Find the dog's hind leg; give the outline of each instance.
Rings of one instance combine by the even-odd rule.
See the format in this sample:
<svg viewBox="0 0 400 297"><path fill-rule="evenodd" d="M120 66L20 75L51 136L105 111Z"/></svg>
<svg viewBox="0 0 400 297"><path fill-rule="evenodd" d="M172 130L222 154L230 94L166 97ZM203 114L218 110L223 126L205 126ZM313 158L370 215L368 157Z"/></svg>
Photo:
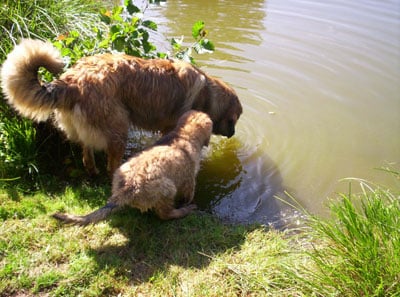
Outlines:
<svg viewBox="0 0 400 297"><path fill-rule="evenodd" d="M194 176L189 178L188 179L184 185L181 190L183 196L183 200L182 200L185 204L189 204L193 201L195 189L195 178Z"/></svg>
<svg viewBox="0 0 400 297"><path fill-rule="evenodd" d="M140 201L137 197L137 203L140 207L147 206L143 209L153 209L160 219L165 220L176 219L181 218L187 215L197 207L194 204L190 205L186 205L180 208L175 208L175 200L177 193L177 189L173 181L166 177L163 177L159 179L152 180L145 184L144 192L145 194L140 197Z"/></svg>
<svg viewBox="0 0 400 297"><path fill-rule="evenodd" d="M177 219L185 217L195 209L198 207L194 204L189 204L189 201L185 201L186 205L183 206L178 208L177 209L175 205L176 191L175 191L174 195L170 195L165 197L163 197L158 201L157 205L154 209L158 216L163 220Z"/></svg>
<svg viewBox="0 0 400 297"><path fill-rule="evenodd" d="M96 167L94 153L93 148L87 147L89 146L82 145L83 164L89 175L96 175L100 172L99 171Z"/></svg>

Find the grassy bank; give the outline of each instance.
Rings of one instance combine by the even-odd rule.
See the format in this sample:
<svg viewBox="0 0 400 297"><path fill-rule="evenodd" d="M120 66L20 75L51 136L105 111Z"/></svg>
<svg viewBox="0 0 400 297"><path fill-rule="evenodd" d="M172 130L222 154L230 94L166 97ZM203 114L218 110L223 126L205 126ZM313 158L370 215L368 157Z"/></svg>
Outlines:
<svg viewBox="0 0 400 297"><path fill-rule="evenodd" d="M206 213L198 212L184 219L167 222L161 221L152 214L142 214L132 209L126 209L100 224L83 228L59 225L49 215L60 210L75 213L86 213L100 206L105 202L110 190L109 186L85 183L75 186L59 186L40 191L33 195L24 195L12 190L0 192L0 296L42 295L57 296L181 296L400 296L400 205L399 194L380 188L369 188L364 184L364 192L358 195L341 195L331 208L332 218L325 220L311 217L306 227L298 232L269 230L262 226L236 226L226 225Z"/></svg>

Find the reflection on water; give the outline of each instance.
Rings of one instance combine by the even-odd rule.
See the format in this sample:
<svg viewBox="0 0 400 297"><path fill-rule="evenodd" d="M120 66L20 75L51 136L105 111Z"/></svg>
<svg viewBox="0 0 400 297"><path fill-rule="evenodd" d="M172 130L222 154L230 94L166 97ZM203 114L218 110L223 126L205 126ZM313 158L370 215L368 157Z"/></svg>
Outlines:
<svg viewBox="0 0 400 297"><path fill-rule="evenodd" d="M254 148L245 147L236 139L215 139L211 145L199 172L195 200L196 204L202 209L207 210L230 223L260 223L280 228L286 226L292 218L297 217L296 212L276 197L283 200L286 196L283 189L282 178L276 165L263 153Z"/></svg>
<svg viewBox="0 0 400 297"><path fill-rule="evenodd" d="M230 196L238 190L241 186L245 172L242 164L238 156L239 143L234 140L228 140L210 144L210 149L206 158L201 165L201 169L198 176L198 180L196 192L196 203L203 209L211 210L223 199Z"/></svg>
<svg viewBox="0 0 400 297"><path fill-rule="evenodd" d="M345 177L358 177L389 185L392 181L389 176L373 169L388 165L400 167L400 1L364 1L362 3L347 1L287 0L249 1L229 0L168 0L161 6L151 5L145 14L159 23L161 34L170 37L178 37L184 33L189 43L192 24L199 19L205 21L211 39L216 45L216 53L197 57L200 66L207 72L224 80L236 89L244 107L244 112L239 121L234 141L215 138L200 172L196 196L198 205L225 219L236 222L274 222L276 218L285 216L286 208L274 196L284 197L282 192L288 190L305 208L314 213L324 214L326 198L338 191L346 191L348 187L337 182Z"/></svg>

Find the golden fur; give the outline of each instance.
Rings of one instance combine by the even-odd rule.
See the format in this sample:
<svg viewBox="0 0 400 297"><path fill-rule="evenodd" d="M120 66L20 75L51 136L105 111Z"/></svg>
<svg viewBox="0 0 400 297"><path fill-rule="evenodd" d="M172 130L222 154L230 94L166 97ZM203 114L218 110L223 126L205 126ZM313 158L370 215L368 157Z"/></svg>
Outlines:
<svg viewBox="0 0 400 297"><path fill-rule="evenodd" d="M173 129L178 119L184 112L193 109L207 113L213 121L213 133L231 137L235 132L235 125L242 112L242 107L234 90L218 79L211 77L192 65L184 62L161 59L146 60L121 54L105 54L81 58L75 65L49 84L42 84L37 77L38 67L44 67L52 73L57 74L62 72L63 64L60 54L50 43L31 39L24 39L8 56L1 69L2 88L8 103L25 116L38 121L46 120L52 114L57 125L69 139L82 144L84 164L90 174L97 173L92 149L107 151L108 159L108 168L111 173L120 165L126 146L129 125L149 130L165 133Z"/></svg>
<svg viewBox="0 0 400 297"><path fill-rule="evenodd" d="M212 130L212 122L207 114L193 110L185 113L179 120L175 129L163 137L153 146L137 154L119 167L114 174L112 186L112 195L105 206L85 216L76 216L58 213L52 216L67 223L85 225L103 220L112 212L126 205L137 208L143 212L151 209L155 211L161 219L169 219L180 218L190 213L196 207L192 203L195 187L195 179L198 172L202 147L208 144ZM179 208L175 208L176 196L182 196L184 205Z"/></svg>

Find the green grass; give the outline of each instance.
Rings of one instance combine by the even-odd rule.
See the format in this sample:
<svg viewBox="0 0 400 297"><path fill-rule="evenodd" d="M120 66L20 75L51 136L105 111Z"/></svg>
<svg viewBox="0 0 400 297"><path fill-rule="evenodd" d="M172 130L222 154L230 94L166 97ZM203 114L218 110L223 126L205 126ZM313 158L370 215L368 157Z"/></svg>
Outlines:
<svg viewBox="0 0 400 297"><path fill-rule="evenodd" d="M78 186L60 185L41 190L30 196L14 190L1 190L0 198L0 296L20 295L85 296L172 296L400 296L400 215L399 194L379 187L369 188L362 183L364 191L358 195L342 195L331 206L332 218L326 219L311 217L306 227L296 232L269 230L262 226L234 226L224 224L206 213L197 212L181 220L163 222L151 213L142 214L135 210L127 208L115 214L108 220L97 225L88 227L62 226L49 216L56 211L65 211L73 213L87 213L104 204L110 192L109 185L84 182Z"/></svg>
<svg viewBox="0 0 400 297"><path fill-rule="evenodd" d="M0 181L3 179L7 179L10 181L23 177L34 176L38 173L37 166L36 131L31 121L25 120L10 116L4 116L3 113L0 117Z"/></svg>
<svg viewBox="0 0 400 297"><path fill-rule="evenodd" d="M34 0L30 1L24 0L3 0L0 5L0 38L2 41L0 45L0 62L4 59L6 55L20 37L40 38L41 39L52 38L61 33L72 30L77 30L85 34L93 34L91 29L97 21L99 4L96 0Z"/></svg>
<svg viewBox="0 0 400 297"><path fill-rule="evenodd" d="M98 15L99 7L98 1L92 0L2 0L0 4L0 64L4 61L7 53L12 49L19 39L27 37L45 39L52 39L59 34L72 30L79 30L83 36L93 36L93 26L101 26ZM37 188L42 182L38 173L40 165L38 152L42 145L50 136L45 139L37 139L37 127L29 120L18 117L14 111L7 104L0 93L0 182L8 182L13 185L16 180L23 180L32 188ZM57 135L53 132L52 138L56 139Z"/></svg>
<svg viewBox="0 0 400 297"><path fill-rule="evenodd" d="M331 204L331 211L333 215L333 220L325 221L318 218L313 218L311 224L315 238L320 239L321 246L312 250L309 254L315 266L313 271L308 271L312 281L307 282L312 292L318 291L320 296L328 296L332 295L345 296L400 296L400 197L398 192L395 194L388 190L380 187L372 187L361 181L362 195L352 195L350 190L348 195L341 194L339 201Z"/></svg>

